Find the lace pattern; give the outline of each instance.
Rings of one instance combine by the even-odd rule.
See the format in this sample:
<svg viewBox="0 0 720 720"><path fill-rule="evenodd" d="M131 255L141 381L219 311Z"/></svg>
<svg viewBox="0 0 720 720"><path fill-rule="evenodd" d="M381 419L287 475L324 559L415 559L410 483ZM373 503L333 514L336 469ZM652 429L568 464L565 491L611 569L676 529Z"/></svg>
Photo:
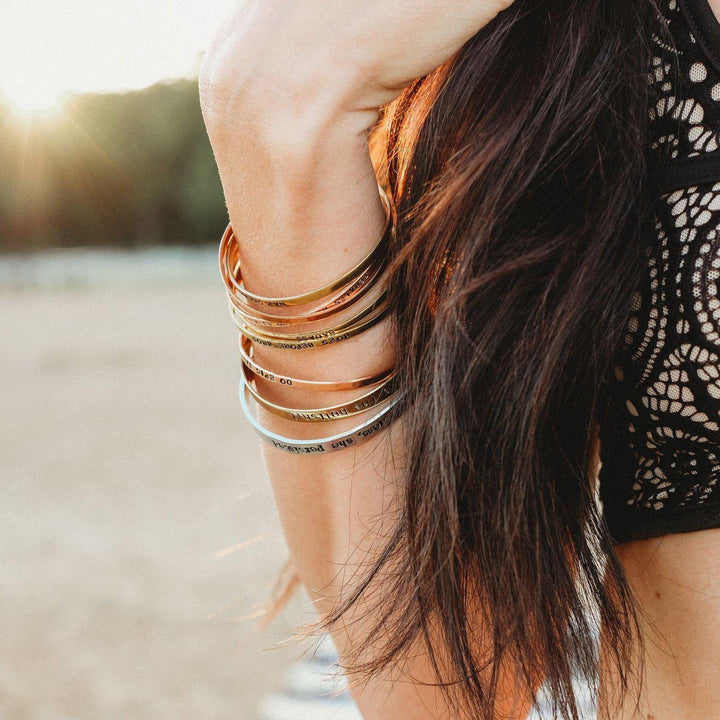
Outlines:
<svg viewBox="0 0 720 720"><path fill-rule="evenodd" d="M606 520L616 542L720 526L720 255L720 71L693 33L682 3L697 4L708 0L661 0L660 9L675 41L681 74L680 87L673 86L669 48L654 37L657 49L648 77L656 92L649 114L653 150L668 153L673 162L699 158L705 170L700 182L667 191L658 200L655 221L656 240L647 259L643 283L633 296L623 344L605 390L607 409L601 425L600 493ZM717 167L708 172L708 162L717 155ZM711 28L720 47L720 28Z"/></svg>

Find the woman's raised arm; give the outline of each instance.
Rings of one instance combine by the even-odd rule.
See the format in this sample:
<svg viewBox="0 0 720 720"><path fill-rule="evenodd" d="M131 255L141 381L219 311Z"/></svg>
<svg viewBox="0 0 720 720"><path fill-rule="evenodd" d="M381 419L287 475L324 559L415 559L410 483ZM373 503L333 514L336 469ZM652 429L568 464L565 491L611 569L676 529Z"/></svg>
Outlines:
<svg viewBox="0 0 720 720"><path fill-rule="evenodd" d="M238 241L245 285L249 291L268 296L297 295L325 285L353 266L369 252L384 227L385 214L368 148L368 134L378 117L378 107L393 100L409 82L439 66L510 2L502 0L440 2L435 0L353 2L305 0L246 2L220 32L204 61L200 81L203 112L221 176L231 223ZM265 458L285 534L295 567L320 613L328 613L390 536L401 491L403 460L403 417L359 447L321 455L296 455L266 445ZM254 346L255 360L283 375L319 380L342 380L378 373L392 365L396 352L391 322L387 318L365 332L327 347L289 352L280 348ZM457 717L438 688L426 685L435 677L421 646L414 658L354 689L353 695L367 720ZM351 399L358 391L320 392L287 387L257 378L258 388L273 403L318 408ZM354 644L362 642L373 618L362 617L365 601L332 633L342 658L352 655ZM524 718L530 708L508 679L503 709L513 718ZM279 434L300 436L295 424L261 411L260 422ZM358 425L356 417L332 423L333 433ZM300 425L306 437L318 436L318 422Z"/></svg>

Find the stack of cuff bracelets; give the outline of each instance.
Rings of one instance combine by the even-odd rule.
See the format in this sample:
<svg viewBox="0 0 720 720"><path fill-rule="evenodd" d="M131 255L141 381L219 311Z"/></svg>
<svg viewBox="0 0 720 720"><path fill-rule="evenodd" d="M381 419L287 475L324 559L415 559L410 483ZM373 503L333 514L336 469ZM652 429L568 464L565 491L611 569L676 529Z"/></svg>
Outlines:
<svg viewBox="0 0 720 720"><path fill-rule="evenodd" d="M239 391L241 407L253 428L263 440L284 451L297 454L325 453L356 446L389 425L394 416L391 412L400 400L393 367L374 375L342 381L307 380L285 376L261 366L253 359L253 345L257 344L289 351L299 351L322 347L348 339L372 327L388 314L389 308L385 284L388 250L393 229L390 201L382 187L378 185L386 216L384 228L374 247L358 264L326 286L300 295L276 298L260 296L247 290L243 283L238 243L229 224L220 242L219 257L220 272L228 294L230 314L238 329L242 368ZM326 391L359 389L360 394L351 400L328 407L314 408L285 407L274 403L263 397L256 384L256 377L292 388ZM300 423L328 423L356 415L370 415L365 421L349 430L312 439L301 439L278 435L262 425L250 407L253 403L282 418ZM298 308L291 314L272 312L276 308ZM373 296L371 289L377 286L381 290Z"/></svg>

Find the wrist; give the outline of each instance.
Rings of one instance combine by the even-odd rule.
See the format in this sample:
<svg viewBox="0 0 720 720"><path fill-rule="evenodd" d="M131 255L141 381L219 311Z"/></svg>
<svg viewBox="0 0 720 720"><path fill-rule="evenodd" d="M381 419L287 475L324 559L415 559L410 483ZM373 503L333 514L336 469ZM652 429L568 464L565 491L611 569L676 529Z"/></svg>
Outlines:
<svg viewBox="0 0 720 720"><path fill-rule="evenodd" d="M366 134L359 133L356 119L346 115L327 125L309 125L303 131L289 127L283 136L281 121L271 129L280 139L276 141L267 127L245 126L224 150L215 149L230 219L239 243L247 289L262 295L278 296L299 294L324 285L360 260L376 240L384 223L385 215L367 145Z"/></svg>
<svg viewBox="0 0 720 720"><path fill-rule="evenodd" d="M306 148L332 128L343 126L350 133L364 138L377 121L380 105L365 105L357 102L358 88L364 83L359 71L351 66L345 67L335 58L323 61L317 52L310 60L295 61L278 55L242 65L235 64L230 68L208 56L204 60L199 79L201 105L206 125L213 147L234 144L251 136L252 140L273 153L287 155L288 159L297 162L303 159Z"/></svg>
<svg viewBox="0 0 720 720"><path fill-rule="evenodd" d="M289 185L293 182L304 187L322 172L327 172L331 165L343 165L350 162L350 173L359 159L369 155L367 144L368 134L380 115L377 109L366 111L346 110L335 93L330 89L300 98L277 92L263 94L261 87L249 89L245 96L252 109L243 113L240 121L236 119L229 140L236 152L242 144L245 155L251 143L277 170L276 182ZM299 89L296 95L303 95Z"/></svg>
<svg viewBox="0 0 720 720"><path fill-rule="evenodd" d="M368 131L378 119L378 108L356 109L349 105L358 81L352 68L321 59L322 49L309 60L300 58L294 63L280 61L282 53L254 47L250 41L242 44L245 60L232 56L232 68L222 53L215 53L201 68L201 105L220 174L230 219L239 242L247 288L261 295L296 295L332 279L364 255L382 227L384 214L367 143Z"/></svg>

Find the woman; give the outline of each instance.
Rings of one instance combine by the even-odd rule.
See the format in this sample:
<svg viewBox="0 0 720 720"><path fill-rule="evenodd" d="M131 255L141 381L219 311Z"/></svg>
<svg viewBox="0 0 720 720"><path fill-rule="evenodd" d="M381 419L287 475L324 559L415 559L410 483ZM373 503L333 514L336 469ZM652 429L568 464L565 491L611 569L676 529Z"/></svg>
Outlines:
<svg viewBox="0 0 720 720"><path fill-rule="evenodd" d="M241 396L258 398L257 428L270 440L265 457L293 561L356 682L352 692L365 718L525 718L544 681L560 718L577 717L571 677L598 678L601 718L720 719L720 602L714 589L720 572L720 446L716 279L720 274L720 183L716 133L720 128L720 2L716 0L427 0L252 1L244 3L219 34L202 67L201 102L227 199L236 255L225 281L242 265L243 290L231 291L250 371ZM281 344L256 327L290 325L291 307L270 311L273 298L290 298L320 289L367 257L385 235L386 219L378 177L393 198L387 291L392 311L351 337L324 346ZM398 403L361 446L309 453L318 423L297 421L295 408L349 408L358 391L312 384L382 375L392 367ZM336 420L335 438L357 427L357 417ZM304 379L296 388L276 382L277 377ZM329 420L307 409L304 420Z"/></svg>

